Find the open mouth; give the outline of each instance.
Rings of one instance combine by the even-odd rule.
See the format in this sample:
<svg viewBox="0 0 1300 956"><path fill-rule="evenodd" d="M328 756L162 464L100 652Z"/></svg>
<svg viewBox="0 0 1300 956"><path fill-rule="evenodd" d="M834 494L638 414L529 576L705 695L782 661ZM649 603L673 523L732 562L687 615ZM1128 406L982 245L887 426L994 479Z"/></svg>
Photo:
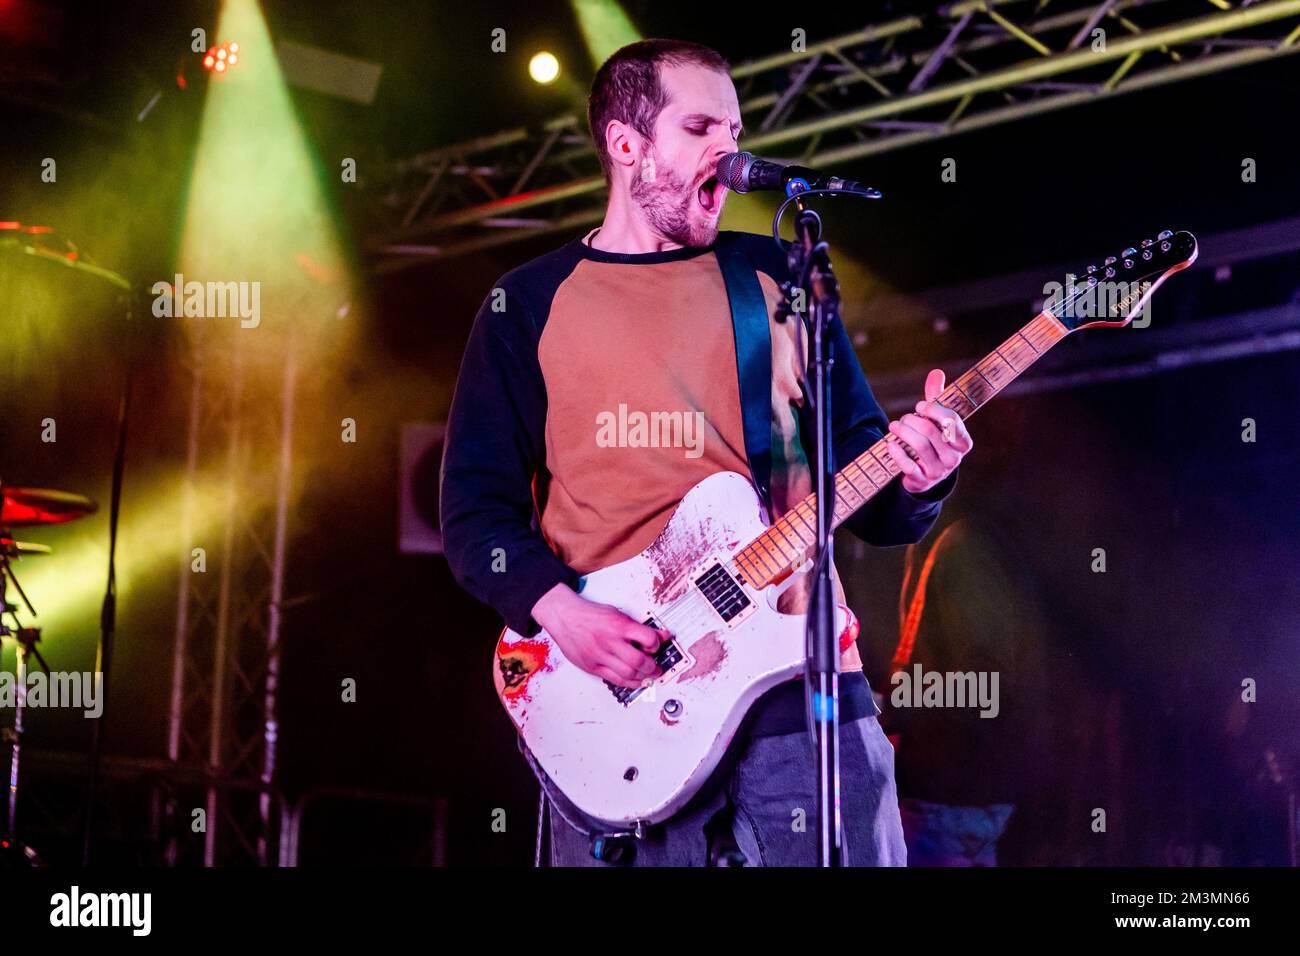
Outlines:
<svg viewBox="0 0 1300 956"><path fill-rule="evenodd" d="M719 182L716 176L710 176L697 189L697 201L707 216L715 216L719 214L722 203L722 194L724 187Z"/></svg>

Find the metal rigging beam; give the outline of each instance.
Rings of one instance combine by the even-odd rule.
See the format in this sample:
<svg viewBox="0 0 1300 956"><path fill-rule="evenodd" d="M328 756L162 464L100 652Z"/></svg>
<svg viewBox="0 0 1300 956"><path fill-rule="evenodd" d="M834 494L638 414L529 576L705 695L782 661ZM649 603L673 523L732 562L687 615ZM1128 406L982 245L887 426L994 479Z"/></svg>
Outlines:
<svg viewBox="0 0 1300 956"><path fill-rule="evenodd" d="M734 67L744 115L765 114L742 147L813 165L842 163L954 135L1300 52L1300 0L1275 0L1233 8L1223 0L1207 2L1216 11L1187 21L1156 23L1178 12L1165 0L1109 0L1081 3L1045 16L1037 0L971 0L939 9L942 29L934 44L910 53L898 47L907 40L927 45L935 27L910 16ZM380 273L598 223L603 217L604 181L580 116L555 118L536 130L514 129L424 153L394 165L388 184L388 205L407 208L399 219L370 228L370 246ZM828 111L826 94L850 104ZM1088 42L1097 28L1106 31L1100 42ZM887 79L902 91L892 94Z"/></svg>

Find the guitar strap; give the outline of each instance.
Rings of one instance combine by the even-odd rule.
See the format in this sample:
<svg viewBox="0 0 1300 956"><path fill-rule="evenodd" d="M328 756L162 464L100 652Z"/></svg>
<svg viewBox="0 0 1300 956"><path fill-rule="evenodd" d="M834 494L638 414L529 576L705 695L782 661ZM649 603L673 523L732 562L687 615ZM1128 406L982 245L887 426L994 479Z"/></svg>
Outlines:
<svg viewBox="0 0 1300 956"><path fill-rule="evenodd" d="M721 232L714 248L723 275L730 306L734 336L746 453L753 482L765 508L771 513L770 490L772 410L771 395L772 382L771 337L767 307L753 262L735 233Z"/></svg>

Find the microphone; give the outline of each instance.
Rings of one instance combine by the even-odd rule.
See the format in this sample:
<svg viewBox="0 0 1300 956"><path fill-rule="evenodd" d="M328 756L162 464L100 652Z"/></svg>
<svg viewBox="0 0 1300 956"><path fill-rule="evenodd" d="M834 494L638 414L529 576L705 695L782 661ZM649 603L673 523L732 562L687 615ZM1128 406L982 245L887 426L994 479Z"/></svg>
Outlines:
<svg viewBox="0 0 1300 956"><path fill-rule="evenodd" d="M855 181L827 175L804 166L781 164L759 158L748 152L735 152L722 157L717 164L717 179L727 188L740 194L758 190L782 191L790 195L811 189L827 189L859 194L871 198L882 198L879 191Z"/></svg>

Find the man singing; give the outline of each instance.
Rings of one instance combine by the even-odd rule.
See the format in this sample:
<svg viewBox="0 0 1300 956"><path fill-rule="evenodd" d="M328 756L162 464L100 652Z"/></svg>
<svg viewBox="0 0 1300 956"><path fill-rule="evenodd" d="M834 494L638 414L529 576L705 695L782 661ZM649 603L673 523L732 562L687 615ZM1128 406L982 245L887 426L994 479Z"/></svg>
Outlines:
<svg viewBox="0 0 1300 956"><path fill-rule="evenodd" d="M726 195L715 174L719 158L737 150L741 113L726 61L707 46L653 38L623 47L599 69L589 97L589 123L610 193L601 227L504 275L480 310L468 342L448 422L441 491L443 544L455 577L469 592L497 610L511 629L528 636L544 627L570 663L614 684L635 688L658 675L653 653L668 635L577 593L579 577L637 555L655 540L688 490L717 471L771 477L756 482L775 519L810 493L813 416L805 391L807 335L801 322L776 320L787 262L770 237L717 230ZM635 841L634 865L706 865L724 844L750 865L814 865L818 859L816 826L797 826L798 812L816 817L814 754L806 734L803 682L791 679L755 702L719 769L685 808ZM931 371L916 411L889 423L871 393L842 323L831 328L834 460L842 466L890 431L899 439L887 447L902 473L845 523L856 536L879 547L916 542L931 528L972 443L959 417L933 401L943 389L943 372ZM842 656L840 691L842 818L847 864L904 865L906 856L894 782L893 759L854 644ZM717 251L723 243L738 243L754 266L769 316L772 379L770 460L757 469L746 448L735 334ZM689 447L610 447L597 423L621 409L679 414L700 427ZM529 759L551 799L552 865L601 865L597 831ZM809 593L806 580L783 594L782 611L802 612Z"/></svg>

